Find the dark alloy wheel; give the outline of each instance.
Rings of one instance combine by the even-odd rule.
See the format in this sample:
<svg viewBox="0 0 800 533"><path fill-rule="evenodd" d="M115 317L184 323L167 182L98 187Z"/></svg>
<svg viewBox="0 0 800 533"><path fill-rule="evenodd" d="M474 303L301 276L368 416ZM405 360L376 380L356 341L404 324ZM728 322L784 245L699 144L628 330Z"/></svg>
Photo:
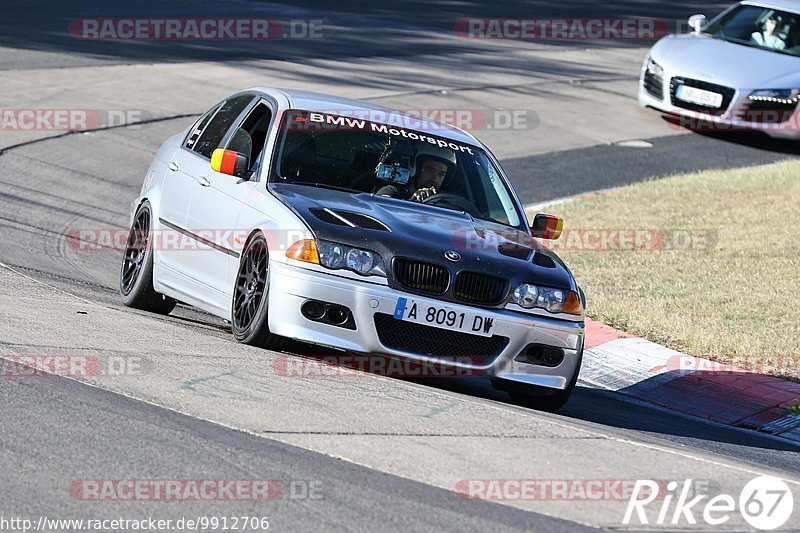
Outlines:
<svg viewBox="0 0 800 533"><path fill-rule="evenodd" d="M130 230L125 251L121 275L121 290L124 295L129 295L141 273L150 238L150 219L148 210L140 210Z"/></svg>
<svg viewBox="0 0 800 533"><path fill-rule="evenodd" d="M271 333L268 327L269 257L266 241L262 233L256 233L247 244L242 254L233 293L231 326L234 336L238 342L274 349L280 349L284 344L285 339Z"/></svg>
<svg viewBox="0 0 800 533"><path fill-rule="evenodd" d="M153 273L152 226L152 211L149 203L146 201L138 208L127 241L120 272L119 285L119 292L124 304L130 307L161 314L168 314L173 310L176 304L175 300L159 294L154 290L152 277Z"/></svg>

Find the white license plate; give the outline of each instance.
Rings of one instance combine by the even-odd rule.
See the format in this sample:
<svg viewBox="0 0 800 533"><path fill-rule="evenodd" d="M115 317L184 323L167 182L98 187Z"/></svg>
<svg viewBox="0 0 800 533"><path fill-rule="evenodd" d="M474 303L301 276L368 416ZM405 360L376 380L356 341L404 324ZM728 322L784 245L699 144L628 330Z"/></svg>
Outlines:
<svg viewBox="0 0 800 533"><path fill-rule="evenodd" d="M495 324L494 318L471 312L457 311L449 307L420 302L413 299L401 297L397 302L394 315L395 319L407 321L439 328L488 337L492 335Z"/></svg>
<svg viewBox="0 0 800 533"><path fill-rule="evenodd" d="M721 107L723 99L722 95L718 93L684 85L679 85L676 91L676 98L688 102L711 108L717 108Z"/></svg>

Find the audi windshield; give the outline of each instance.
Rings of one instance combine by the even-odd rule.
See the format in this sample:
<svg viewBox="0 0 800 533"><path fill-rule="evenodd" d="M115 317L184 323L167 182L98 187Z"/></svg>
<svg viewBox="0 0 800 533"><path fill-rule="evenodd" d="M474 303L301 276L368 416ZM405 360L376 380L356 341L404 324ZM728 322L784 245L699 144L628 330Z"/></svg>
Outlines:
<svg viewBox="0 0 800 533"><path fill-rule="evenodd" d="M760 48L796 56L800 55L800 15L770 8L748 5L740 5L729 11L713 22L705 29L706 33L716 38L748 46Z"/></svg>

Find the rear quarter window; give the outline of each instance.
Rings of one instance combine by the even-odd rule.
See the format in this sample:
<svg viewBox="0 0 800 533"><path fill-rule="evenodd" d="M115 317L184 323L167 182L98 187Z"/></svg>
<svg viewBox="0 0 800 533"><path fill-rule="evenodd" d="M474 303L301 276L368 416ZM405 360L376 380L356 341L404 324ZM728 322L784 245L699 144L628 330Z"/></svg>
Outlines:
<svg viewBox="0 0 800 533"><path fill-rule="evenodd" d="M218 104L199 118L192 127L184 143L184 147L192 150L203 132L203 131L220 106L219 104Z"/></svg>

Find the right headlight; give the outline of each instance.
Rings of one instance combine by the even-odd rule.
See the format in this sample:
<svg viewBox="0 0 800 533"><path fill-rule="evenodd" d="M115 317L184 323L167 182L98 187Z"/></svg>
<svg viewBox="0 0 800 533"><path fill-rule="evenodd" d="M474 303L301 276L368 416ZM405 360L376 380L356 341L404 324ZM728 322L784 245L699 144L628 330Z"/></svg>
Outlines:
<svg viewBox="0 0 800 533"><path fill-rule="evenodd" d="M576 315L582 315L582 305L579 295L574 291L544 287L540 287L533 284L523 283L516 287L510 301L526 309L540 308L552 313L566 313Z"/></svg>
<svg viewBox="0 0 800 533"><path fill-rule="evenodd" d="M321 265L327 268L334 269L346 269L364 275L371 275L386 276L385 270L381 256L375 252L331 242L323 241L318 241L317 246L319 253L319 260Z"/></svg>
<svg viewBox="0 0 800 533"><path fill-rule="evenodd" d="M352 271L365 276L379 276L386 277L386 272L382 258L378 253L371 251L326 241L316 241L312 239L306 239L295 242L286 252L286 256L290 259L320 265L329 269L343 269Z"/></svg>

